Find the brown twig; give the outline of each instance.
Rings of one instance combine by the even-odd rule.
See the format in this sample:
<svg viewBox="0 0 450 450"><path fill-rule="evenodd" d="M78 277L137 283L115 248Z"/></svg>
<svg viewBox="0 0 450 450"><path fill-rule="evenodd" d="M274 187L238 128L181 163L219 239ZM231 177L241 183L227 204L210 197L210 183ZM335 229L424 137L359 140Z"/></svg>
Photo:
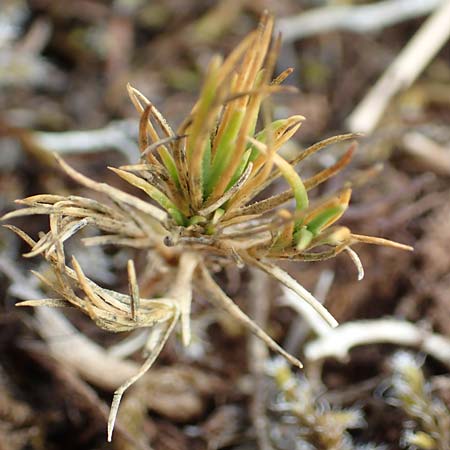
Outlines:
<svg viewBox="0 0 450 450"><path fill-rule="evenodd" d="M260 339L253 335L249 335L249 365L254 381L253 397L251 405L251 415L259 450L272 450L273 448L270 442L269 433L270 425L266 413L267 396L266 391L265 367L268 356L267 348ZM270 290L270 282L269 277L254 269L251 271L252 277L249 287L249 296L251 312L254 321L262 328L266 328L267 319L269 314L270 300L269 296Z"/></svg>

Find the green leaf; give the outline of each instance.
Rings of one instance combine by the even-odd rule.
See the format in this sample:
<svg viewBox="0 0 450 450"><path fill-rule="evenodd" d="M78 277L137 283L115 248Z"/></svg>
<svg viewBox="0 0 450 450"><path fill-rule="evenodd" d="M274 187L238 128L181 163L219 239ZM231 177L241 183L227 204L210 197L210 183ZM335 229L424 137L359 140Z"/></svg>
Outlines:
<svg viewBox="0 0 450 450"><path fill-rule="evenodd" d="M301 251L307 248L311 242L314 237L314 234L304 226L294 233L294 242L296 246L297 250Z"/></svg>
<svg viewBox="0 0 450 450"><path fill-rule="evenodd" d="M202 174L203 186L202 185L204 199L206 198L205 189L206 180L208 180L210 175L211 167L211 139L206 140L205 148L203 154L202 170Z"/></svg>
<svg viewBox="0 0 450 450"><path fill-rule="evenodd" d="M333 206L323 211L316 215L313 219L309 221L307 225L307 229L315 236L320 233L321 230L326 227L329 222L334 222L334 219L340 217L345 209L344 205L336 205L338 206Z"/></svg>
<svg viewBox="0 0 450 450"><path fill-rule="evenodd" d="M227 190L231 188L236 182L244 172L247 167L251 153L251 149L247 149L243 155L241 162L238 168L232 178L228 186L227 185Z"/></svg>
<svg viewBox="0 0 450 450"><path fill-rule="evenodd" d="M170 176L178 188L180 187L180 184L178 172L174 160L172 156L169 152L166 147L161 147L157 150Z"/></svg>
<svg viewBox="0 0 450 450"><path fill-rule="evenodd" d="M176 206L166 195L149 183L141 178L135 175L125 171L111 167L109 168L126 181L132 185L144 191L150 197L158 203L171 215L178 225L182 226L186 224L186 219Z"/></svg>
<svg viewBox="0 0 450 450"><path fill-rule="evenodd" d="M240 108L233 111L229 122L217 146L215 155L213 159L212 167L207 181L205 190L206 196L209 196L213 189L216 181L225 170L233 156L232 146L235 141L243 120L246 109Z"/></svg>

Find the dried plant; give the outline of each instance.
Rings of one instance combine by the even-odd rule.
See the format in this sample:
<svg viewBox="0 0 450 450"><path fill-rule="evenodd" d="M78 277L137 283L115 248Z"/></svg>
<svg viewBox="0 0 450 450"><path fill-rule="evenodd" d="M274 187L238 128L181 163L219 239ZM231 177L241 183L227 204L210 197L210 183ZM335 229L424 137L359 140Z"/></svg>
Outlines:
<svg viewBox="0 0 450 450"><path fill-rule="evenodd" d="M444 403L431 393L431 385L426 381L419 360L409 352L398 352L392 358L390 364L393 372L391 383L389 402L395 406L402 408L410 420L406 425L406 429L403 435L403 446L412 449L435 450L446 450L450 442L450 412Z"/></svg>
<svg viewBox="0 0 450 450"><path fill-rule="evenodd" d="M328 145L356 138L358 134L346 134L324 140L308 148L289 162L276 153L302 125L303 116L295 116L271 122L267 101L271 94L288 89L280 84L293 71L289 68L272 80L272 74L280 44L279 38L272 42L273 18L265 13L258 28L247 36L224 61L218 55L211 60L198 101L178 130L174 132L157 108L136 89L128 85L130 98L140 114L139 135L140 160L137 164L111 169L125 181L146 193L151 203L106 184L89 179L58 158L59 164L70 177L82 185L105 195L111 201L110 205L80 196L38 195L17 201L26 208L6 214L5 219L26 215L43 214L50 217L50 228L37 242L15 227L9 227L30 244L32 250L24 256L43 255L53 268L54 278L50 280L35 274L57 294L57 298L24 302L20 305L75 306L90 316L100 328L116 332L151 326L152 332L145 349L148 356L140 371L115 392L108 427L108 437L110 441L119 403L123 392L150 368L179 319L184 345L190 342L190 306L194 289L231 314L258 336L271 348L300 368L302 363L282 349L261 329L239 309L214 280L211 273L227 264L252 265L267 273L292 290L315 310L320 318L331 327L337 326L336 319L305 289L271 260L316 261L333 257L346 250L361 269L358 257L350 247L360 242L410 249L406 246L382 239L354 234L347 228L334 225L348 207L352 189L346 187L331 197L310 206L308 191L333 176L348 164L355 148L354 143L335 164L304 181L294 169L300 162ZM167 292L156 292L153 299L140 298L133 261L128 262L129 294L122 294L102 288L86 277L76 260L72 257L72 269L65 262L64 242L87 225L93 225L104 234L83 239L86 245L128 246L146 250L165 270L158 274L171 282ZM284 192L254 202L255 197L272 183L283 178L290 187ZM292 211L281 207L292 199L296 205ZM257 132L258 121L265 125Z"/></svg>
<svg viewBox="0 0 450 450"><path fill-rule="evenodd" d="M386 447L369 444L365 445L356 445L347 430L364 427L365 423L362 410L356 408L344 409L333 407L323 399L320 399L320 392L310 384L306 378L294 375L287 364L280 358L274 358L269 362L268 371L275 382L278 394L271 407L273 416L271 438L276 448L285 449L297 448L302 449L345 450L381 450Z"/></svg>

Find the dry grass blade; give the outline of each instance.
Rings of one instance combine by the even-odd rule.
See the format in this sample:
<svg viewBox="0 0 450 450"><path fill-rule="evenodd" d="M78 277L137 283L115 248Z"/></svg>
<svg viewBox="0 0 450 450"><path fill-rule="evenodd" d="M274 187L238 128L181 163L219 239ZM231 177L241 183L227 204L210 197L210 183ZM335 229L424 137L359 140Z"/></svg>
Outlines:
<svg viewBox="0 0 450 450"><path fill-rule="evenodd" d="M47 298L44 299L28 300L27 300L16 303L15 306L24 307L22 306L31 307L38 307L42 306L55 307L68 307L72 306L70 303L63 299Z"/></svg>
<svg viewBox="0 0 450 450"><path fill-rule="evenodd" d="M344 169L350 162L357 147L357 143L353 143L348 149L340 159L336 163L329 167L321 171L309 179L305 180L305 188L308 190L312 189L316 187L335 175Z"/></svg>
<svg viewBox="0 0 450 450"><path fill-rule="evenodd" d="M412 251L415 249L411 246L407 245L386 239L377 237L360 235L354 234L352 233L351 238L356 242L366 243L370 244L386 246L408 251Z"/></svg>
<svg viewBox="0 0 450 450"><path fill-rule="evenodd" d="M182 225L185 223L185 219L183 215L172 201L162 192L158 190L155 186L148 182L135 175L122 170L110 167L111 170L130 184L142 190L151 198L161 205L164 209L168 211L178 225Z"/></svg>
<svg viewBox="0 0 450 450"><path fill-rule="evenodd" d="M281 355L289 361L289 362L297 367L302 368L303 364L296 358L288 353L271 338L232 301L219 287L212 278L208 270L203 266L201 266L201 272L202 274L201 283L198 284L197 288L207 294L210 301L215 303L219 307L224 309L243 325L258 337L270 348L275 352Z"/></svg>
<svg viewBox="0 0 450 450"><path fill-rule="evenodd" d="M355 142L336 163L304 181L304 185L307 191L311 190L343 170L350 162L356 149L357 144ZM289 164L293 167L302 160L313 154L321 149L338 142L354 138L358 133L349 133L349 134L337 136L322 141L310 147L303 152L296 158L290 161ZM281 174L279 170L275 170L254 192L254 196L261 192L277 179L279 178ZM286 191L279 195L280 203L276 203L273 207L279 206L294 196L292 191ZM240 209L246 211L251 209L253 205L250 205Z"/></svg>
<svg viewBox="0 0 450 450"><path fill-rule="evenodd" d="M160 147L166 144L172 143L182 139L186 138L186 135L177 136L173 135L175 136L170 136L166 138L158 140L144 149L141 154L141 159L144 159L147 155L151 153Z"/></svg>
<svg viewBox="0 0 450 450"><path fill-rule="evenodd" d="M364 277L364 268L360 259L358 255L354 250L349 247L346 247L345 250L347 252L358 271L358 281L361 281Z"/></svg>
<svg viewBox="0 0 450 450"><path fill-rule="evenodd" d="M277 266L269 263L265 263L249 256L246 257L247 261L275 278L288 288L298 295L302 300L307 302L332 328L337 327L338 323L334 318L319 301L315 299L313 295L303 287L287 273Z"/></svg>
<svg viewBox="0 0 450 450"><path fill-rule="evenodd" d="M234 213L230 215L230 220L234 217L238 217L250 215L261 214L272 211L294 197L293 191L290 189L278 194L270 197L260 201L254 203L248 206L240 208L234 211Z"/></svg>
<svg viewBox="0 0 450 450"><path fill-rule="evenodd" d="M168 217L166 213L150 204L145 202L138 198L117 189L105 183L98 183L86 177L71 167L66 163L57 155L54 156L65 172L72 178L79 183L95 191L100 192L105 194L113 200L127 204L139 210L148 215L162 224L166 223Z"/></svg>
<svg viewBox="0 0 450 450"><path fill-rule="evenodd" d="M133 261L134 260L128 260L127 267L128 276L129 282L129 289L131 301L131 316L134 321L138 320L137 319L137 311L139 310L140 302L139 288L137 282L135 267Z"/></svg>
<svg viewBox="0 0 450 450"><path fill-rule="evenodd" d="M158 334L157 339L157 344L154 346L146 360L137 373L133 377L128 380L115 391L108 420L108 427L107 436L108 442L112 442L112 436L120 402L124 392L133 384L141 378L151 367L159 355L174 327L178 319L178 312L174 308L172 319L168 322L161 325L161 328L154 328L152 331L154 337L156 333Z"/></svg>

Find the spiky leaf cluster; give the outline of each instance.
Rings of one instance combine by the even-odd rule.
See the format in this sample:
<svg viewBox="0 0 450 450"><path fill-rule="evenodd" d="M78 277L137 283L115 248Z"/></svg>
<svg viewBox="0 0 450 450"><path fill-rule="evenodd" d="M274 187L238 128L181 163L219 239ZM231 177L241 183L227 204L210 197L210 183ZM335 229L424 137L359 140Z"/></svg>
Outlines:
<svg viewBox="0 0 450 450"><path fill-rule="evenodd" d="M333 165L304 181L294 168L302 161L328 145L354 138L355 134L336 136L313 145L289 162L277 153L300 127L304 117L298 115L275 121L271 121L267 102L270 95L284 89L280 84L293 71L289 68L273 79L272 75L281 39L272 41L273 18L265 13L257 30L250 33L224 61L218 55L211 60L199 98L186 119L175 132L155 106L136 89L128 85L130 98L140 114L139 129L140 161L136 164L111 169L120 177L146 194L146 200L105 183L97 182L83 175L58 158L65 173L82 185L107 197L108 204L80 196L38 195L17 201L26 208L7 214L4 218L41 214L50 216L50 229L36 241L19 229L12 227L31 247L28 257L41 255L49 262L53 272L52 280L38 275L43 283L56 293L55 297L22 303L28 305L73 306L84 312L100 327L110 331L122 331L151 326L152 331L145 349L148 356L140 372L116 391L109 422L110 439L120 399L124 391L150 368L179 320L184 345L190 342L190 311L193 291L199 292L219 307L223 308L293 364L301 367L301 362L286 352L237 307L214 280L211 273L227 264L252 265L264 271L285 285L311 306L328 326L337 326L335 319L309 292L272 261L277 259L318 260L333 257L345 249L359 265L359 260L350 245L363 242L409 248L383 239L353 234L348 228L333 226L348 207L351 193L350 186L311 206L307 192L334 175L349 163L354 145ZM146 250L156 263L157 276L166 280L164 292L154 291L154 298L141 298L133 261L128 262L129 294L122 294L103 288L87 278L75 258L67 265L64 242L86 226L94 226L103 234L83 239L85 244L127 246ZM288 190L276 195L254 201L270 185L279 179L288 184ZM282 207L292 199L294 206L290 210Z"/></svg>
<svg viewBox="0 0 450 450"><path fill-rule="evenodd" d="M390 365L393 372L389 399L390 403L404 410L411 421L406 425L402 439L404 446L410 449L435 450L445 450L450 444L450 411L442 401L431 393L431 386L426 380L418 358L407 352L398 352L391 358Z"/></svg>
<svg viewBox="0 0 450 450"><path fill-rule="evenodd" d="M365 423L362 410L356 408L346 409L332 406L319 396L320 392L309 383L307 379L294 375L288 366L281 358L275 358L269 362L268 371L274 381L279 393L272 405L273 425L271 438L277 448L283 449L294 448L309 450L310 449L339 450L382 450L385 446L368 445L359 445L354 443L349 430L363 427Z"/></svg>

